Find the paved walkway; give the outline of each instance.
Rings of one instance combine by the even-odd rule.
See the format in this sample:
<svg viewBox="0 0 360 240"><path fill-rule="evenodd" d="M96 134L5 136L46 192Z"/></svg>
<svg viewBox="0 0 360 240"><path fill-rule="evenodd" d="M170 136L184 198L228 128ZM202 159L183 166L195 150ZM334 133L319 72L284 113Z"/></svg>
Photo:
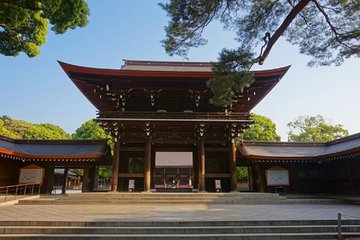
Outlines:
<svg viewBox="0 0 360 240"><path fill-rule="evenodd" d="M337 219L337 213L342 213L344 219L360 219L360 205L340 205L336 204L332 205L311 204L272 205L234 205L228 204L224 205L216 204L120 204L112 205L108 204L106 205L21 205L0 206L0 221L49 221L47 220L56 221L187 221L191 220L196 221L233 220L300 220L323 219Z"/></svg>

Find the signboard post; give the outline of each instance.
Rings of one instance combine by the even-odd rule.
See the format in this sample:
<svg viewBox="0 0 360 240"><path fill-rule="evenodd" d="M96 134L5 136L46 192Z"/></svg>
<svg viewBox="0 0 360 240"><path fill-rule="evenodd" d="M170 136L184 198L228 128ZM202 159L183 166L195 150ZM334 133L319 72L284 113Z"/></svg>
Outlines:
<svg viewBox="0 0 360 240"><path fill-rule="evenodd" d="M38 184L42 185L44 176L45 169L39 166L32 164L31 164L20 169L19 178L19 184L27 183L31 183Z"/></svg>
<svg viewBox="0 0 360 240"><path fill-rule="evenodd" d="M216 192L221 192L222 191L221 184L221 180L217 179L216 181L215 179L215 186Z"/></svg>
<svg viewBox="0 0 360 240"><path fill-rule="evenodd" d="M266 170L266 176L267 186L275 187L277 191L279 187L284 189L282 190L286 190L285 187L290 186L289 175L289 170L286 169L278 166L276 166Z"/></svg>
<svg viewBox="0 0 360 240"><path fill-rule="evenodd" d="M135 188L135 180L133 179L129 179L128 190L130 192L134 192Z"/></svg>

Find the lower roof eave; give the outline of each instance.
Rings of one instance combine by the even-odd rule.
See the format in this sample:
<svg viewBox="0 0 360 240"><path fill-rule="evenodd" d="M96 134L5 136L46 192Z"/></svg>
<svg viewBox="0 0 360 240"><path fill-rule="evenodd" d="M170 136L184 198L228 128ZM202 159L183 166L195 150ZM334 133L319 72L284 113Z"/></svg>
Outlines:
<svg viewBox="0 0 360 240"><path fill-rule="evenodd" d="M343 159L356 156L360 156L360 153L348 153L344 154L334 155L321 156L301 157L276 157L278 158L263 156L241 156L241 157L246 159L246 161L257 162L277 162L296 163L300 163L321 162L325 162L335 160Z"/></svg>
<svg viewBox="0 0 360 240"><path fill-rule="evenodd" d="M14 160L25 161L68 161L73 162L92 161L90 162L97 161L101 161L101 159L105 157L102 155L89 155L77 156L61 155L55 156L35 155L30 155L22 154L14 152L0 152L0 157Z"/></svg>

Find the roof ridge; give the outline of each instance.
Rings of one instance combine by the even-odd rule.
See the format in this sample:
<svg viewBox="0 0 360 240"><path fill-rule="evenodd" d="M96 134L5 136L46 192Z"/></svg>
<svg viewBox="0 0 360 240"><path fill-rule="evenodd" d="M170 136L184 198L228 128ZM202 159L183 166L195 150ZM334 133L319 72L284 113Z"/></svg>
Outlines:
<svg viewBox="0 0 360 240"><path fill-rule="evenodd" d="M197 62L189 61L162 61L142 60L135 60L123 59L124 63L124 66L135 65L139 65L144 66L142 65L151 66L194 66L201 67L201 66L205 67L209 67L213 65L213 62L209 62L201 61Z"/></svg>

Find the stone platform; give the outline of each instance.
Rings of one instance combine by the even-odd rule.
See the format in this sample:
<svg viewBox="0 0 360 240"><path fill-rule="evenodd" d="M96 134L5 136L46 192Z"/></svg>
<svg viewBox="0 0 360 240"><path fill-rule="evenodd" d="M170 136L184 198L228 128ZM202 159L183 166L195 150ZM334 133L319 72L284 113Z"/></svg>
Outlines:
<svg viewBox="0 0 360 240"><path fill-rule="evenodd" d="M294 203L260 204L246 204L199 202L143 203L120 202L101 204L103 203L82 204L80 200L86 201L92 193L86 193L75 196L52 196L58 200L68 198L67 204L39 204L46 199L50 200L50 196L44 196L33 206L30 201L23 205L0 206L0 239L138 239L241 239L330 239L337 239L337 214L342 213L343 237L355 237L360 236L360 207L356 205L335 203L298 204ZM150 198L153 194L143 193L144 198ZM91 196L97 198L105 198L103 194ZM119 193L117 197L124 197L130 194ZM220 194L215 199L223 197L234 197ZM76 203L71 201L78 199ZM177 197L177 193L173 197Z"/></svg>

